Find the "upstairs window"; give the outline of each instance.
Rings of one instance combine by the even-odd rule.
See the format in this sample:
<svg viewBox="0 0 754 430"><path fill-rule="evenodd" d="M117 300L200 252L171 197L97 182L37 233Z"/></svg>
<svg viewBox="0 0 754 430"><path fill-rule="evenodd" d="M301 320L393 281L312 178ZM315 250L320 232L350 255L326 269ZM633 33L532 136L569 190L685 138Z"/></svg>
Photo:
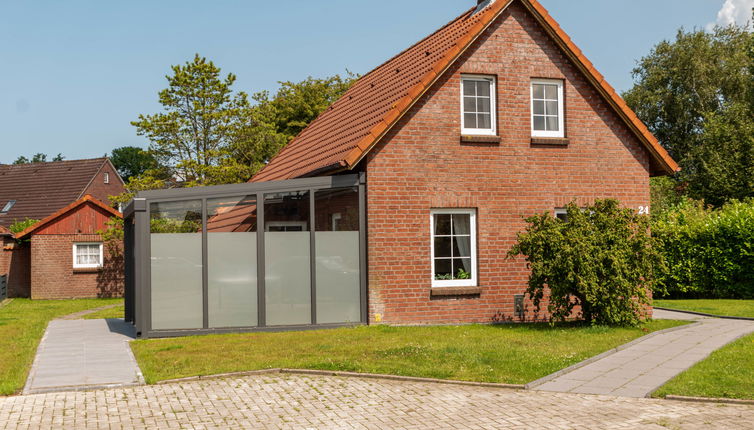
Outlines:
<svg viewBox="0 0 754 430"><path fill-rule="evenodd" d="M108 172L105 172L104 175L104 184L109 184L110 182L110 177Z"/></svg>
<svg viewBox="0 0 754 430"><path fill-rule="evenodd" d="M431 211L432 273L432 287L441 287L477 286L476 264L476 211L472 209L437 209Z"/></svg>
<svg viewBox="0 0 754 430"><path fill-rule="evenodd" d="M461 86L462 134L467 135L496 135L495 81L495 77L464 75L461 79Z"/></svg>
<svg viewBox="0 0 754 430"><path fill-rule="evenodd" d="M532 137L543 137L564 138L564 132L563 82L558 80L533 80L531 86L532 114Z"/></svg>

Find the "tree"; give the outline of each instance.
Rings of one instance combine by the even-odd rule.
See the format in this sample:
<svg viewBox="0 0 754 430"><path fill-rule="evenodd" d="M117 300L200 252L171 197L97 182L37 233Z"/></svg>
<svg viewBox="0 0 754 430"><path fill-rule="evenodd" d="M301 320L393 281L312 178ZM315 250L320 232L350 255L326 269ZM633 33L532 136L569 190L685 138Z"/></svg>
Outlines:
<svg viewBox="0 0 754 430"><path fill-rule="evenodd" d="M30 160L24 156L20 156L15 160L13 164L21 164L38 163L42 163L47 162L47 155L43 153L35 153ZM59 152L57 155L53 157L51 161L54 162L63 161L65 157Z"/></svg>
<svg viewBox="0 0 754 430"><path fill-rule="evenodd" d="M547 292L549 301L548 308L552 321L561 321L572 316L576 307L580 306L582 319L592 324L635 325L642 321L644 306L649 304L649 294L656 282L656 274L663 266L662 259L649 232L649 218L628 208L621 208L616 200L598 200L592 205L582 209L572 203L567 206L567 221L562 221L547 213L526 218L528 225L525 231L518 234L516 243L509 253L512 258L523 254L531 270L527 291L538 312Z"/></svg>
<svg viewBox="0 0 754 430"><path fill-rule="evenodd" d="M121 177L126 181L135 176L139 176L148 170L157 168L157 162L152 154L138 147L130 146L124 146L113 150L110 157L111 161Z"/></svg>
<svg viewBox="0 0 754 430"><path fill-rule="evenodd" d="M718 205L732 198L741 198L752 194L751 186L731 175L752 170L752 157L723 154L725 160L708 158L721 149L747 152L751 135L733 130L747 115L750 119L754 111L754 74L754 36L742 26L716 27L711 33L699 30L687 32L680 29L674 41L664 41L655 46L648 56L642 58L633 72L636 85L623 95L627 103L647 125L663 145L679 163L682 169L674 180L689 185L678 187L690 196ZM712 168L715 162L722 162L724 166ZM725 187L719 186L726 182L734 185Z"/></svg>
<svg viewBox="0 0 754 430"><path fill-rule="evenodd" d="M274 115L272 121L277 131L283 134L290 140L299 134L312 121L343 95L360 76L347 71L345 78L339 75L323 78L314 78L310 76L306 80L296 83L288 81L278 83L282 85L271 100L269 96L269 92L265 91L254 94L253 99L262 107L269 105Z"/></svg>
<svg viewBox="0 0 754 430"><path fill-rule="evenodd" d="M137 121L132 122L140 136L146 136L150 141L150 150L160 165L168 167L173 175L190 184L202 185L214 183L212 176L216 170L233 163L228 161L229 155L228 150L239 126L244 123L250 107L245 93L241 92L234 94L231 88L236 79L232 73L221 79L221 69L197 54L193 60L182 65L172 66L173 76L166 76L169 86L159 93L159 100L166 112L149 115L140 115ZM230 179L234 182L242 181L242 177L235 176Z"/></svg>

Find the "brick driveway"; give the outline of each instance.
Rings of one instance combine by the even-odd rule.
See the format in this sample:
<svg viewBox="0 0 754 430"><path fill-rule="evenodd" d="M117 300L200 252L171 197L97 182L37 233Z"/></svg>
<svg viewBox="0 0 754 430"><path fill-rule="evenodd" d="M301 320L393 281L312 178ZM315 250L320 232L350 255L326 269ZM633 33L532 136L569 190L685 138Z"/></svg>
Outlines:
<svg viewBox="0 0 754 430"><path fill-rule="evenodd" d="M0 398L0 429L37 428L259 428L323 429L408 428L414 429L567 428L658 428L745 428L754 422L754 406L694 403L575 394L524 391L441 384L322 376L272 374L83 392L52 393Z"/></svg>

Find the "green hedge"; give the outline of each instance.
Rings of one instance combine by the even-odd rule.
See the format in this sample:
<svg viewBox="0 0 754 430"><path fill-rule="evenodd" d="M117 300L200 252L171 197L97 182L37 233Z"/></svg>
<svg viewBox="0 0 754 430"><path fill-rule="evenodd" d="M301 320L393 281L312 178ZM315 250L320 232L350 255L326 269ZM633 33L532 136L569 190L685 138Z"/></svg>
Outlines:
<svg viewBox="0 0 754 430"><path fill-rule="evenodd" d="M734 201L718 209L705 208L701 203L688 200L670 209L653 221L652 230L659 243L667 265L659 280L658 288L654 294L658 297L687 298L721 298L754 299L754 199L743 202Z"/></svg>

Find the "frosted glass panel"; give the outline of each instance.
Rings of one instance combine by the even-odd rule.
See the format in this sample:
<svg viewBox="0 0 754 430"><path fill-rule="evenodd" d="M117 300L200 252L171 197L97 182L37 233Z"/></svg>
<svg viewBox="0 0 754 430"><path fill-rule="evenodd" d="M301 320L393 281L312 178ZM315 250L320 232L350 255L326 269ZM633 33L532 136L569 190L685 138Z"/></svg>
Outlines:
<svg viewBox="0 0 754 430"><path fill-rule="evenodd" d="M151 235L151 271L152 329L187 329L202 328L203 324L202 295L202 233L164 233Z"/></svg>
<svg viewBox="0 0 754 430"><path fill-rule="evenodd" d="M315 232L316 264L316 295L317 323L336 323L357 322L361 321L360 308L359 253L359 231L336 231L332 232Z"/></svg>
<svg viewBox="0 0 754 430"><path fill-rule="evenodd" d="M209 327L249 327L258 325L257 294L257 241L255 232L214 233L210 232L208 236L208 309Z"/></svg>
<svg viewBox="0 0 754 430"><path fill-rule="evenodd" d="M266 306L266 325L280 325L311 324L310 248L310 232L265 232L265 284Z"/></svg>

